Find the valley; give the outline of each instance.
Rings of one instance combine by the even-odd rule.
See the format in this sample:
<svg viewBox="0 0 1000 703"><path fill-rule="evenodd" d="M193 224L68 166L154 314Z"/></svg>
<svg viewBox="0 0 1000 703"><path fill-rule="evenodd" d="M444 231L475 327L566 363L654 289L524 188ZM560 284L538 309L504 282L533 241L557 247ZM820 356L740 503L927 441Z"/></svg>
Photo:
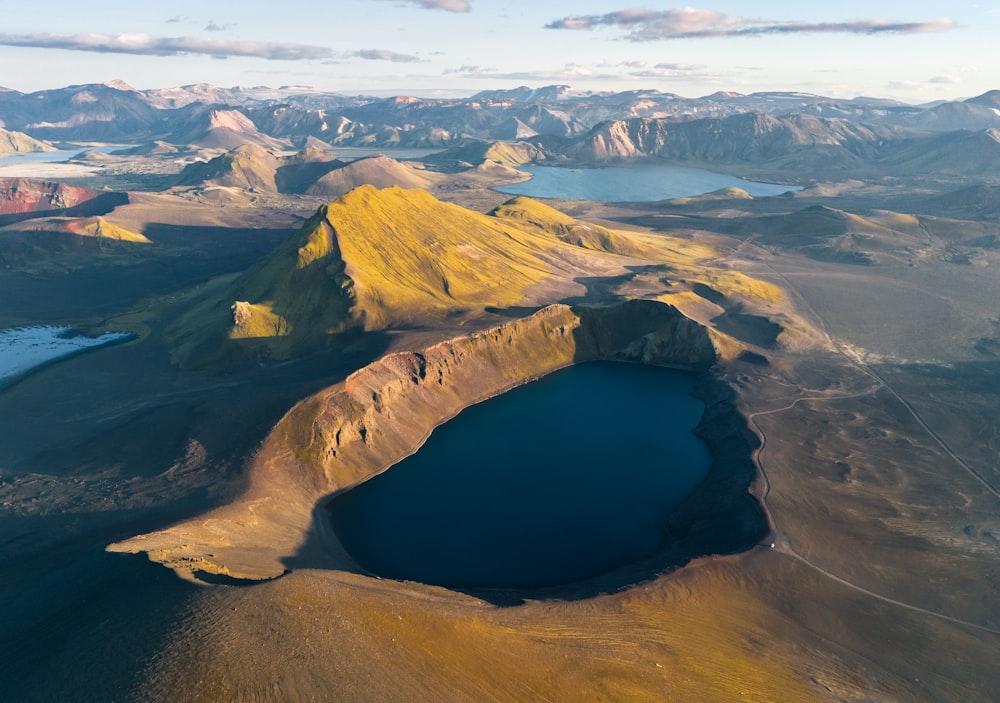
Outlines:
<svg viewBox="0 0 1000 703"><path fill-rule="evenodd" d="M0 181L0 329L66 325L90 336L124 332L130 339L42 366L0 388L0 540L3 556L0 676L8 700L602 700L993 701L1000 690L1000 469L996 463L1000 346L998 95L920 106L870 98L842 100L797 93L714 94L693 100L655 91L585 94L558 87L483 92L465 99L369 98L294 89L226 89L205 85L146 91L113 82L29 94L0 91L1 147L21 154L87 147L66 162L7 163ZM656 548L574 578L447 586L368 571L342 543L328 512L358 484L391 471L462 410L571 366L597 360L685 368L703 408L695 433L711 457L705 477L656 524ZM506 194L537 168L601 172L610 166L656 177L656 168L681 167L787 186L762 193L725 182L666 197L574 199ZM464 474L481 481L479 454L518 444L516 433L463 449ZM586 476L610 495L625 481L608 458ZM596 412L573 425L596 441L611 422ZM550 463L574 456L537 431ZM583 529L573 545L584 552L595 537ZM614 394L613 383L584 393Z"/></svg>

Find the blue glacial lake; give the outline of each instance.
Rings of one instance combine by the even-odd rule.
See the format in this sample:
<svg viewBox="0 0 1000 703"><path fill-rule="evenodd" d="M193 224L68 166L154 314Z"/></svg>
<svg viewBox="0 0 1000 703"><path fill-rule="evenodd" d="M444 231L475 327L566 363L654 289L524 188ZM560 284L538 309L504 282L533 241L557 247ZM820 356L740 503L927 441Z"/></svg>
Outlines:
<svg viewBox="0 0 1000 703"><path fill-rule="evenodd" d="M590 169L572 169L556 167L527 167L520 169L531 174L531 180L515 184L500 186L496 190L509 194L562 199L628 202L642 202L695 196L730 187L741 188L754 197L772 196L802 189L796 186L760 183L701 169L667 165L642 164L633 166Z"/></svg>
<svg viewBox="0 0 1000 703"><path fill-rule="evenodd" d="M655 554L661 545L661 529L670 513L703 478L711 461L706 446L692 432L703 414L703 403L692 396L695 375L682 371L623 363L593 362L567 368L470 408L435 430L420 450L371 480L334 498L328 506L335 531L350 554L367 570L380 576L460 588L529 588L575 582Z"/></svg>
<svg viewBox="0 0 1000 703"><path fill-rule="evenodd" d="M17 377L33 369L90 349L126 340L134 336L127 333L108 332L98 337L89 337L76 333L72 328L64 326L32 326L0 330L0 388Z"/></svg>

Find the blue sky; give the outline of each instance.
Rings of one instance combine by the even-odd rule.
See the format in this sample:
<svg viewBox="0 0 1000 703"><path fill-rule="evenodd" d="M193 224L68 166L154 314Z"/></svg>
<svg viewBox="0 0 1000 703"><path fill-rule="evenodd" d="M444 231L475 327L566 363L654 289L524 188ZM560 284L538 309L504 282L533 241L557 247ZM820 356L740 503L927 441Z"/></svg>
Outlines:
<svg viewBox="0 0 1000 703"><path fill-rule="evenodd" d="M93 4L55 0L40 3L0 0L0 85L23 91L121 79L141 89L205 82L221 85L304 85L351 94L467 95L477 90L562 83L581 90L619 90L653 88L693 97L717 91L796 90L840 97L889 96L912 102L972 96L1000 86L1000 53L993 47L1000 32L1000 2L857 2L818 3L714 1L687 7L665 3L604 0L345 0L268 2L171 0L104 0Z"/></svg>

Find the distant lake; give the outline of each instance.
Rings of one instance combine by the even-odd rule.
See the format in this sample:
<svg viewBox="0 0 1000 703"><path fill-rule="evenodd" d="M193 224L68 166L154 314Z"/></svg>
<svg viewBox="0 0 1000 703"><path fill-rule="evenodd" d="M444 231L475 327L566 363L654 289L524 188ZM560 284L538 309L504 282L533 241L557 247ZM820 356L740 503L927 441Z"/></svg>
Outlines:
<svg viewBox="0 0 1000 703"><path fill-rule="evenodd" d="M0 330L0 387L29 370L86 350L125 340L135 336L127 333L107 332L98 337L88 337L75 332L72 328L64 326L33 326Z"/></svg>
<svg viewBox="0 0 1000 703"><path fill-rule="evenodd" d="M470 408L436 430L420 450L374 478L334 498L328 506L335 531L357 562L376 575L453 587L533 587L575 582L655 554L660 547L662 526L671 512L703 478L711 461L706 447L692 432L703 414L703 403L692 396L696 376L682 371L623 363L593 362L569 367Z"/></svg>
<svg viewBox="0 0 1000 703"><path fill-rule="evenodd" d="M43 163L56 163L65 161L86 151L95 151L103 153L109 153L128 148L132 145L104 145L92 147L86 147L48 152L31 152L0 157L0 165L32 164Z"/></svg>
<svg viewBox="0 0 1000 703"><path fill-rule="evenodd" d="M517 195L578 200L641 202L695 196L730 187L741 188L754 197L772 196L802 189L795 186L760 183L702 169L665 165L642 164L633 166L590 169L573 169L557 167L527 167L520 169L531 174L531 181L497 187L498 191Z"/></svg>

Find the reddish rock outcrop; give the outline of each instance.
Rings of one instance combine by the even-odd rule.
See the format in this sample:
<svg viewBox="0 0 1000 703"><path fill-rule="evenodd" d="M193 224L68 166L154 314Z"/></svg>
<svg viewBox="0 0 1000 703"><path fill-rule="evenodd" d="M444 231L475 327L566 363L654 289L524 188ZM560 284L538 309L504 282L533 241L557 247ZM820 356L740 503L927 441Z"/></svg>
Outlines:
<svg viewBox="0 0 1000 703"><path fill-rule="evenodd" d="M89 217L105 215L118 206L128 202L128 196L124 193L101 191L86 187L74 186L56 182L24 178L0 178L0 226L28 219L52 216Z"/></svg>

